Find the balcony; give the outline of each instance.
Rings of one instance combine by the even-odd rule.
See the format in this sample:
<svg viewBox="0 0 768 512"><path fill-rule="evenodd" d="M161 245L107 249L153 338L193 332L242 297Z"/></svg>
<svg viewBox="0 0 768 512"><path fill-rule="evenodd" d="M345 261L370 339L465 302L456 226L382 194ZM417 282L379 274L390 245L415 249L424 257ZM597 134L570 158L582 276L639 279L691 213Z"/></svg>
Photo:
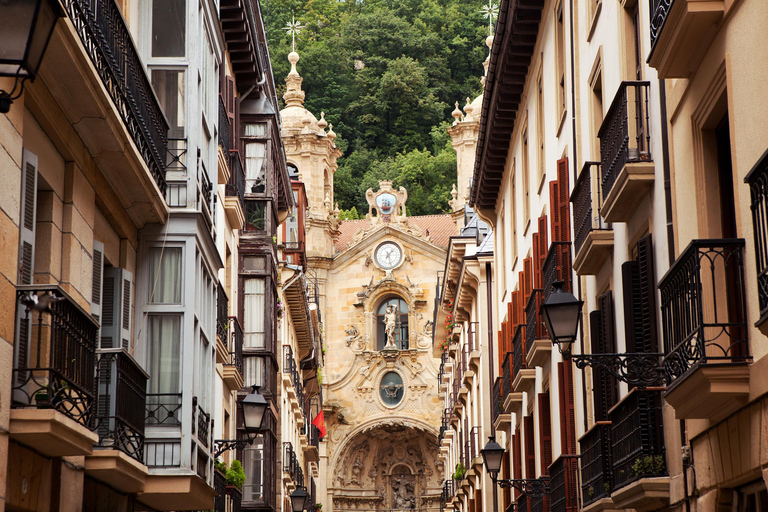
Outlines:
<svg viewBox="0 0 768 512"><path fill-rule="evenodd" d="M283 242L284 247L283 251L286 257L286 260L291 264L300 266L303 270L307 268L307 264L305 246L304 240L299 240L295 241L287 241ZM300 236L304 236L302 232Z"/></svg>
<svg viewBox="0 0 768 512"><path fill-rule="evenodd" d="M230 165L229 159L230 151L235 145L231 139L231 132L230 119L228 115L223 94L220 93L218 105L218 145L220 149L218 153L218 167L219 171L218 178L218 183L228 183L231 174L229 165Z"/></svg>
<svg viewBox="0 0 768 512"><path fill-rule="evenodd" d="M513 352L507 352L502 359L502 383L501 396L503 412L507 413L516 412L518 408L522 405L522 401L523 397L521 392L515 392L513 385L515 377L515 357Z"/></svg>
<svg viewBox="0 0 768 512"><path fill-rule="evenodd" d="M574 243L575 257L573 265L577 275L596 275L602 268L613 250L613 231L604 222L600 213L601 202L599 181L600 177L600 162L585 162L571 196L571 202L573 206L574 230Z"/></svg>
<svg viewBox="0 0 768 512"><path fill-rule="evenodd" d="M511 414L507 413L504 408L504 404L503 385L504 381L503 377L497 377L493 386L491 402L492 412L492 422L495 430L507 430L511 423Z"/></svg>
<svg viewBox="0 0 768 512"><path fill-rule="evenodd" d="M571 261L570 242L556 242L551 242L546 258L542 267L542 285L543 295L542 302L547 300L552 290L553 282L560 281L564 282L563 290L572 292L571 273L572 264Z"/></svg>
<svg viewBox="0 0 768 512"><path fill-rule="evenodd" d="M481 429L478 425L470 429L467 433L464 449L465 468L467 469L467 477L480 475L479 471L482 467L482 459L480 456ZM472 475L468 473L473 470L475 471Z"/></svg>
<svg viewBox="0 0 768 512"><path fill-rule="evenodd" d="M585 507L599 501L604 500L610 504L610 496L613 489L612 474L612 465L611 422L598 422L579 439L581 458L581 482L583 501Z"/></svg>
<svg viewBox="0 0 768 512"><path fill-rule="evenodd" d="M757 288L759 304L759 318L756 324L765 333L765 321L768 317L768 224L764 220L768 211L768 152L761 159L746 176L744 180L750 187L751 197L751 206L756 256L757 276Z"/></svg>
<svg viewBox="0 0 768 512"><path fill-rule="evenodd" d="M526 360L528 368L533 368L538 366L543 367L549 363L552 348L552 344L549 338L542 318L540 314L543 292L543 290L533 289L525 309L526 315L525 341L527 349Z"/></svg>
<svg viewBox="0 0 768 512"><path fill-rule="evenodd" d="M225 187L225 199L224 208L229 224L234 229L242 229L245 222L245 175L244 170L239 152L235 150L230 150L229 155L229 160L230 178Z"/></svg>
<svg viewBox="0 0 768 512"><path fill-rule="evenodd" d="M535 383L535 368L528 368L526 355L527 353L525 339L525 325L518 325L515 331L512 342L513 346L514 362L514 378L512 384L512 389L517 392L521 392L525 391Z"/></svg>
<svg viewBox="0 0 768 512"><path fill-rule="evenodd" d="M579 510L578 497L578 455L561 455L549 466L550 480L550 512L574 512ZM520 507L519 510L525 510Z"/></svg>
<svg viewBox="0 0 768 512"><path fill-rule="evenodd" d="M662 325L665 353L663 364L667 385L664 398L674 408L677 419L706 419L715 420L726 417L746 404L749 396L749 356L743 252L745 244L744 239L717 239L713 240L693 240L677 259L660 282Z"/></svg>
<svg viewBox="0 0 768 512"><path fill-rule="evenodd" d="M301 469L301 465L293 448L292 443L288 442L283 442L283 460L282 464L283 474L283 479L287 486L294 488L303 485L304 479L303 470Z"/></svg>
<svg viewBox="0 0 768 512"><path fill-rule="evenodd" d="M654 166L650 152L650 133L648 91L650 82L634 81L622 82L599 130L601 158L600 162L602 205L600 212L606 222L628 222L641 203L648 195L652 188L654 180Z"/></svg>
<svg viewBox="0 0 768 512"><path fill-rule="evenodd" d="M471 347L468 339L467 339L461 349L462 355L462 360L465 367L462 380L463 386L470 390L474 381L475 372L471 366L470 368L469 362L472 356L472 347Z"/></svg>
<svg viewBox="0 0 768 512"><path fill-rule="evenodd" d="M717 33L718 25L724 16L726 2L705 0L651 0L650 4L651 22L650 26L651 52L648 61L650 66L657 69L660 78L687 78L695 73Z"/></svg>
<svg viewBox="0 0 768 512"><path fill-rule="evenodd" d="M143 491L148 469L144 465L144 435L147 374L129 354L122 349L99 349L98 353L96 410L94 431L98 434L99 440L92 455L86 456L85 468L87 475L104 482L123 493L135 493Z"/></svg>
<svg viewBox="0 0 768 512"><path fill-rule="evenodd" d="M305 402L304 392L301 375L293 353L291 345L283 345L283 366L282 370L283 380L283 385L290 403L294 416L299 423L303 423L303 411L302 406Z"/></svg>
<svg viewBox="0 0 768 512"><path fill-rule="evenodd" d="M217 288L217 312L216 323L217 345L216 349L217 363L225 363L227 359L226 356L229 352L228 342L229 334L229 301L225 290L221 282Z"/></svg>
<svg viewBox="0 0 768 512"><path fill-rule="evenodd" d="M222 367L224 383L232 390L238 390L242 388L244 375L243 372L243 340L244 342L243 330L237 317L228 317L228 356Z"/></svg>
<svg viewBox="0 0 768 512"><path fill-rule="evenodd" d="M478 334L479 322L469 322L467 333L467 344L469 348L469 355L468 364L471 369L476 372L479 370L480 358L481 356L479 344L480 339Z"/></svg>
<svg viewBox="0 0 768 512"><path fill-rule="evenodd" d="M614 491L611 496L616 509L635 509L639 512L664 508L669 504L669 479L666 466L661 405L661 388L648 388L643 390L635 388L608 412L608 418L611 422L612 462L612 477Z"/></svg>
<svg viewBox="0 0 768 512"><path fill-rule="evenodd" d="M137 225L141 226L148 222L162 222L168 214L163 198L165 191L165 157L168 125L155 95L124 18L116 2L94 2L83 0L64 0L63 4L68 14L66 22L60 24L52 37L47 60L42 69L43 79L51 94L51 98L39 97L39 108L46 108L48 101L56 102L95 160L106 180L122 202L123 206Z"/></svg>
<svg viewBox="0 0 768 512"><path fill-rule="evenodd" d="M198 403L198 398L193 396L192 403L193 410L192 425L192 434L196 436L199 444L209 449L212 445L211 427L212 423L210 415ZM201 479L205 477L204 473L201 477Z"/></svg>
<svg viewBox="0 0 768 512"><path fill-rule="evenodd" d="M88 313L57 285L21 285L17 287L16 322L16 336L11 396L10 431L11 438L49 457L90 454L99 437L91 431L95 397L95 353L98 325ZM41 306L50 300L49 311L41 313L34 310L32 306Z"/></svg>

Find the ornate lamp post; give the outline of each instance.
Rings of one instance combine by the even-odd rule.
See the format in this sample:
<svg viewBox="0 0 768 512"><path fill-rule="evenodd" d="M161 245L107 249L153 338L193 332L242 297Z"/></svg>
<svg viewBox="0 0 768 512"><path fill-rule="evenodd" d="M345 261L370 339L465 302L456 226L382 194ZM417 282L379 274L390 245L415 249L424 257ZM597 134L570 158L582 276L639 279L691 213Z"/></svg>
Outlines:
<svg viewBox="0 0 768 512"><path fill-rule="evenodd" d="M295 512L302 512L306 507L307 502L309 498L309 495L303 486L299 486L290 496L292 511Z"/></svg>
<svg viewBox="0 0 768 512"><path fill-rule="evenodd" d="M660 385L664 382L663 368L660 363L663 354L659 353L590 354L572 355L572 345L576 338L581 318L582 301L577 299L574 295L564 290L562 282L555 282L553 286L553 290L546 302L541 305L541 311L547 331L553 344L557 346L565 360L572 360L580 370L588 366L600 367L616 378L632 386L645 387Z"/></svg>
<svg viewBox="0 0 768 512"><path fill-rule="evenodd" d="M489 436L489 441L481 451L485 466L493 482L503 488L513 488L533 498L537 498L547 495L550 491L548 478L530 479L498 479L497 477L501 467L505 451L495 440L495 436Z"/></svg>
<svg viewBox="0 0 768 512"><path fill-rule="evenodd" d="M12 102L20 97L25 79L34 80L58 18L65 15L58 0L7 0L0 4L0 77L14 77L14 86L10 91L0 90L0 113L8 113Z"/></svg>
<svg viewBox="0 0 768 512"><path fill-rule="evenodd" d="M269 404L264 397L259 391L259 386L252 386L252 392L247 395L241 402L242 406L244 427L247 433L252 434L248 437L243 439L236 439L232 440L228 439L217 440L214 442L215 446L214 458L217 458L225 452L234 448L241 448L248 444L252 444L260 430Z"/></svg>

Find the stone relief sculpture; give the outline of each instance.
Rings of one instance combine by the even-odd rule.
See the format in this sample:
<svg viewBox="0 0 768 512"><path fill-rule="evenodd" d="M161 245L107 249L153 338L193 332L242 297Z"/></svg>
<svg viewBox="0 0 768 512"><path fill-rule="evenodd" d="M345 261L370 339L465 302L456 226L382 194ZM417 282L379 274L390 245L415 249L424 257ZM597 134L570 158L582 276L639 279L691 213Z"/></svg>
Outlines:
<svg viewBox="0 0 768 512"><path fill-rule="evenodd" d="M415 501L415 487L411 475L392 475L392 508L396 510L401 510L414 509L416 504Z"/></svg>
<svg viewBox="0 0 768 512"><path fill-rule="evenodd" d="M361 336L358 330L355 325L350 324L348 329L344 329L347 336L345 339L346 345L349 347L354 341L358 341Z"/></svg>

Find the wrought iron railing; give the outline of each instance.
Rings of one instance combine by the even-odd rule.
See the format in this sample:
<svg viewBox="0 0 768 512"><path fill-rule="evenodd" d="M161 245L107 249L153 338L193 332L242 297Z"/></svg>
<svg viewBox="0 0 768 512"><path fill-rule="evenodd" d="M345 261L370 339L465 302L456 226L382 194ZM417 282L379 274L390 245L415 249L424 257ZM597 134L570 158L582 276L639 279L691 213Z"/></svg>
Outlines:
<svg viewBox="0 0 768 512"><path fill-rule="evenodd" d="M186 160L188 147L186 138L173 138L169 140L168 138L165 159L166 157L166 172L175 172L185 174L187 169Z"/></svg>
<svg viewBox="0 0 768 512"><path fill-rule="evenodd" d="M649 104L649 82L641 81L622 81L597 135L600 139L601 159L601 181L602 197L607 198L619 174L627 163L646 161L652 161L649 148L650 143Z"/></svg>
<svg viewBox="0 0 768 512"><path fill-rule="evenodd" d="M172 425L177 426L181 424L182 393L147 393L146 398L146 413L145 420L147 425Z"/></svg>
<svg viewBox="0 0 768 512"><path fill-rule="evenodd" d="M650 11L651 16L650 27L651 48L653 49L660 35L672 6L675 0L651 0L650 5L651 6Z"/></svg>
<svg viewBox="0 0 768 512"><path fill-rule="evenodd" d="M503 381L502 394L502 403L507 400L507 396L513 392L512 385L515 375L515 359L514 352L507 352L502 359L502 377Z"/></svg>
<svg viewBox="0 0 768 512"><path fill-rule="evenodd" d="M529 509L529 499L527 494L523 493L517 497L517 510L522 511L526 511L530 512Z"/></svg>
<svg viewBox="0 0 768 512"><path fill-rule="evenodd" d="M164 158L166 150L168 125L153 90L126 23L115 1L94 2L87 0L65 0L64 5L83 45L137 148L162 194L165 195L165 171Z"/></svg>
<svg viewBox="0 0 768 512"><path fill-rule="evenodd" d="M245 209L245 176L240 153L236 150L229 150L229 156L230 178L225 187L225 196L237 197L244 211Z"/></svg>
<svg viewBox="0 0 768 512"><path fill-rule="evenodd" d="M234 366L242 376L243 375L243 343L244 339L243 330L237 317L232 316L228 318L229 326L229 338L228 347L230 351L229 355L230 359L228 364Z"/></svg>
<svg viewBox="0 0 768 512"><path fill-rule="evenodd" d="M547 500L546 496L531 496L529 499L530 503L529 508L530 512L543 512L545 511L549 512L549 508L546 505L546 500Z"/></svg>
<svg viewBox="0 0 768 512"><path fill-rule="evenodd" d="M197 435L197 439L203 446L208 447L209 443L211 420L210 414L205 412L205 410L198 403L198 399L195 395L192 400L193 413L192 424L192 433Z"/></svg>
<svg viewBox="0 0 768 512"><path fill-rule="evenodd" d="M612 474L612 463L611 422L598 422L579 440L581 456L581 482L583 501L585 506L604 497L610 496L613 489Z"/></svg>
<svg viewBox="0 0 768 512"><path fill-rule="evenodd" d="M225 474L217 470L214 473L214 490L216 491L216 495L214 503L214 512L227 512L226 479Z"/></svg>
<svg viewBox="0 0 768 512"><path fill-rule="evenodd" d="M494 383L493 388L491 401L492 411L492 422L494 425L499 415L503 413L503 405L504 397L502 394L502 390L504 379L501 377L497 377Z"/></svg>
<svg viewBox="0 0 768 512"><path fill-rule="evenodd" d="M470 429L466 434L466 439L464 448L465 458L465 468L469 469L474 459L480 455L481 427L475 426Z"/></svg>
<svg viewBox="0 0 768 512"><path fill-rule="evenodd" d="M561 455L551 464L549 469L550 475L550 512L569 512L579 510L578 497L578 455Z"/></svg>
<svg viewBox="0 0 768 512"><path fill-rule="evenodd" d="M225 512L241 512L242 491L235 487L228 487L226 490L226 507Z"/></svg>
<svg viewBox="0 0 768 512"><path fill-rule="evenodd" d="M283 442L283 471L290 474L297 486L302 486L304 483L304 474L296 453L293 448L292 443L288 442Z"/></svg>
<svg viewBox="0 0 768 512"><path fill-rule="evenodd" d="M665 352L663 363L667 383L671 384L677 379L701 365L711 363L737 363L749 360L746 315L746 303L743 254L745 243L743 239L693 240L675 262L660 282L662 323Z"/></svg>
<svg viewBox="0 0 768 512"><path fill-rule="evenodd" d="M230 127L225 102L222 94L219 94L218 140L218 143L221 147L225 155L229 155L229 152L232 148Z"/></svg>
<svg viewBox="0 0 768 512"><path fill-rule="evenodd" d="M515 330L512 342L514 358L514 375L517 376L521 370L527 368L527 349L525 341L524 325L518 325Z"/></svg>
<svg viewBox="0 0 768 512"><path fill-rule="evenodd" d="M609 412L608 418L611 422L612 466L613 490L619 489L638 479L645 477L667 475L663 431L663 420L661 408L661 390L650 388L645 389L635 388Z"/></svg>
<svg viewBox="0 0 768 512"><path fill-rule="evenodd" d="M606 224L601 220L600 209L602 203L599 192L597 198L593 197L593 183L599 182L600 162L592 162L588 161L584 164L571 196L571 200L573 212L574 234L574 250L577 255L591 231L607 229ZM596 190L600 192L600 186Z"/></svg>
<svg viewBox="0 0 768 512"><path fill-rule="evenodd" d="M217 288L217 330L216 328L217 335L221 341L226 347L228 344L228 330L229 320L228 309L229 311L228 303L229 301L225 289L220 281Z"/></svg>
<svg viewBox="0 0 768 512"><path fill-rule="evenodd" d="M442 384L445 373L445 367L448 360L448 352L444 350L441 354L441 360L439 368L438 377L438 387Z"/></svg>
<svg viewBox="0 0 768 512"><path fill-rule="evenodd" d="M455 355L455 365L454 372L455 378L459 383L460 387L463 382L463 378L466 371L467 367L466 361L464 357L464 352L461 350L456 350Z"/></svg>
<svg viewBox="0 0 768 512"><path fill-rule="evenodd" d="M759 312L761 320L768 315L768 152L761 159L745 177L745 182L749 184L751 195L751 205L754 239L756 258L757 286L759 305Z"/></svg>
<svg viewBox="0 0 768 512"><path fill-rule="evenodd" d="M144 461L144 440L147 375L130 355L122 349L99 349L96 380L97 386L95 424L94 430L99 436L98 447L120 450L140 462Z"/></svg>
<svg viewBox="0 0 768 512"><path fill-rule="evenodd" d="M297 399L301 405L304 403L304 397L303 386L299 370L293 355L292 347L289 345L284 345L283 348L284 359L283 372L291 375L291 381L296 393Z"/></svg>
<svg viewBox="0 0 768 512"><path fill-rule="evenodd" d="M11 399L13 408L53 408L85 426L90 426L93 414L96 358L95 351L97 343L98 325L88 313L58 285L18 285L17 290L17 302L16 337ZM48 310L42 313L37 309L49 302Z"/></svg>
<svg viewBox="0 0 768 512"><path fill-rule="evenodd" d="M543 294L542 290L534 289L531 293L530 297L526 306L526 320L525 337L526 347L532 347L535 340L548 338L543 320L540 314L540 309Z"/></svg>
<svg viewBox="0 0 768 512"><path fill-rule="evenodd" d="M570 247L571 243L554 241L550 245L546 259L542 267L542 284L543 296L542 301L546 301L552 290L552 284L557 281L562 281L564 284L563 289L572 293L571 275L572 263Z"/></svg>
<svg viewBox="0 0 768 512"><path fill-rule="evenodd" d="M475 351L479 350L479 338L478 336L479 322L469 322L468 326L467 335L467 343L471 351Z"/></svg>

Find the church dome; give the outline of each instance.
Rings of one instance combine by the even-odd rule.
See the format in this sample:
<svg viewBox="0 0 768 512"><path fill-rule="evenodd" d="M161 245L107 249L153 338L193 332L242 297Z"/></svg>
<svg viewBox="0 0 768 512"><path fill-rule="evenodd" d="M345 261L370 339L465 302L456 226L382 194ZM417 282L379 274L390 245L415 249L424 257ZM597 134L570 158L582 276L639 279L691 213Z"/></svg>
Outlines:
<svg viewBox="0 0 768 512"><path fill-rule="evenodd" d="M283 130L292 131L299 131L303 133L315 133L319 135L325 135L324 128L320 126L318 118L304 107L305 94L301 87L303 79L299 74L296 67L299 57L298 53L293 51L288 54L288 59L291 64L291 69L286 79L286 91L283 96L285 101L286 107L280 111Z"/></svg>

